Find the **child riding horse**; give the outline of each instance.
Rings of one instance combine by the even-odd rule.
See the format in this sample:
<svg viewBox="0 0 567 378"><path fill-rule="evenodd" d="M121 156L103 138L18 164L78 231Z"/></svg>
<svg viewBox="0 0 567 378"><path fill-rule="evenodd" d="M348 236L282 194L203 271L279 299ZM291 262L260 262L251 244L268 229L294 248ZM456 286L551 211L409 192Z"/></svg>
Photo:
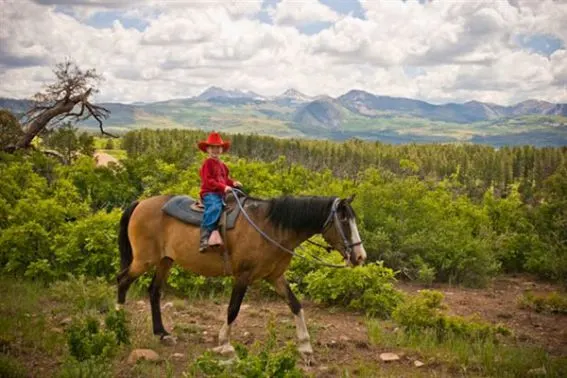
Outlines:
<svg viewBox="0 0 567 378"><path fill-rule="evenodd" d="M199 142L198 146L201 151L208 153L208 158L204 161L200 170L201 184L200 196L205 207L201 229L200 244L199 251L203 252L209 247L209 238L216 229L220 217L223 210L223 200L224 194L229 192L232 187L242 187L241 183L230 178L228 167L220 160L220 155L225 152L230 148L230 141L223 141L219 133L213 131L209 135L206 141Z"/></svg>

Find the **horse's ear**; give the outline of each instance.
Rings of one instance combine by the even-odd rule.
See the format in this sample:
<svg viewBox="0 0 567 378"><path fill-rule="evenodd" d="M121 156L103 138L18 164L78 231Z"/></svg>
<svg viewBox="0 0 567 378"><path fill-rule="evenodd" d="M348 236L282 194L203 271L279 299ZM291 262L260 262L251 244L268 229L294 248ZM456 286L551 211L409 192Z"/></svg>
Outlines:
<svg viewBox="0 0 567 378"><path fill-rule="evenodd" d="M352 203L355 197L355 194L353 194L347 198L346 201L346 202L350 204L351 203Z"/></svg>

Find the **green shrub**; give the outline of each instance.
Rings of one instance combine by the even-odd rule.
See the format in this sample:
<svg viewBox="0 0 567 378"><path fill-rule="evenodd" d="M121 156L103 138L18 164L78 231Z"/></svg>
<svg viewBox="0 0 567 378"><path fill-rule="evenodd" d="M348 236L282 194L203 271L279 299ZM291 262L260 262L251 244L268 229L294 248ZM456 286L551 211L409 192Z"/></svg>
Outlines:
<svg viewBox="0 0 567 378"><path fill-rule="evenodd" d="M118 225L121 215L120 209L116 209L111 212L100 211L74 222L70 222L63 226L60 233L54 239L53 247L57 265L62 272L72 272L76 275L83 274L89 276L102 276L113 279L119 269L119 256L117 242L117 235Z"/></svg>
<svg viewBox="0 0 567 378"><path fill-rule="evenodd" d="M301 255L307 258L300 258L296 257L292 258L289 268L286 272L286 278L297 296L307 293L307 285L306 278L308 274L318 270L322 266L315 260L314 256L326 262L340 264L341 258L335 253L329 254L318 247L304 243L302 246L301 251L297 250ZM312 240L320 244L325 245L321 238L312 238Z"/></svg>
<svg viewBox="0 0 567 378"><path fill-rule="evenodd" d="M93 317L87 317L85 321L76 321L70 325L66 331L67 337L67 344L69 348L70 355L79 361L84 361L93 358L107 359L113 356L117 349L118 341L115 333L109 331L101 330L98 320Z"/></svg>
<svg viewBox="0 0 567 378"><path fill-rule="evenodd" d="M115 334L118 343L126 344L130 344L130 333L127 324L126 313L123 309L116 311L111 311L106 315L105 320L105 325L107 329Z"/></svg>
<svg viewBox="0 0 567 378"><path fill-rule="evenodd" d="M28 377L26 370L18 361L8 355L0 353L0 377L9 378L21 378Z"/></svg>
<svg viewBox="0 0 567 378"><path fill-rule="evenodd" d="M112 372L112 367L110 362L103 360L92 358L81 361L79 361L73 358L70 358L64 362L60 370L56 376L58 378L110 378L114 376Z"/></svg>
<svg viewBox="0 0 567 378"><path fill-rule="evenodd" d="M461 283L472 286L481 286L499 270L499 264L492 252L491 244L492 240L488 216L467 197L454 195L446 183L436 184L421 180L416 177L400 178L390 178L374 169L368 168L362 176L361 183L357 190L357 211L364 225L365 244L370 260L384 261L387 266L402 272L409 278L430 281L433 274L435 281Z"/></svg>
<svg viewBox="0 0 567 378"><path fill-rule="evenodd" d="M442 363L450 370L466 372L465 376L500 377L520 377L535 376L534 370L545 370L545 377L565 377L567 373L567 359L563 357L554 357L539 346L514 345L513 340L502 342L493 338L463 337L463 335L452 333L446 333L444 337L440 339L437 330L430 328L414 329L410 331L403 328L393 332L387 331L382 323L374 319L369 319L367 323L370 342L383 348L401 348L408 350L409 354L417 354L426 359L434 366Z"/></svg>
<svg viewBox="0 0 567 378"><path fill-rule="evenodd" d="M508 335L511 331L501 326L494 326L483 322L470 320L457 316L450 316L442 313L443 305L442 307L443 294L437 291L429 290L421 290L417 296L409 298L398 306L392 314L393 319L407 332L418 332L425 329L433 330L437 335L440 340L453 335L478 339L494 338L496 334Z"/></svg>
<svg viewBox="0 0 567 378"><path fill-rule="evenodd" d="M178 266L174 266L171 270L168 279L168 285L185 296L194 297L208 297L220 295L229 295L232 288L232 277L206 277L195 274Z"/></svg>
<svg viewBox="0 0 567 378"><path fill-rule="evenodd" d="M367 315L382 317L388 317L402 299L402 294L394 288L395 276L391 269L383 267L382 263L372 263L362 266L342 269L324 268L311 272L305 277L306 289L307 294L317 302L332 305L344 306L359 310L364 310Z"/></svg>
<svg viewBox="0 0 567 378"><path fill-rule="evenodd" d="M532 309L537 312L546 312L563 314L567 314L567 295L556 292L552 292L545 295L537 295L530 292L525 292L519 301L520 307Z"/></svg>
<svg viewBox="0 0 567 378"><path fill-rule="evenodd" d="M273 321L268 324L268 340L263 344L258 341L251 348L256 353L251 353L243 344L234 344L238 359L231 364L224 363L220 361L209 351L200 356L191 366L189 370L191 376L220 377L228 377L258 378L267 377L288 378L303 377L304 375L301 370L297 367L297 360L299 356L294 344L290 342L283 348L278 347L276 341L276 332Z"/></svg>
<svg viewBox="0 0 567 378"><path fill-rule="evenodd" d="M115 289L108 284L104 279L100 277L95 279L87 279L84 275L74 276L69 273L67 281L58 281L51 285L49 289L50 296L55 300L66 304L71 308L77 311L83 311L92 309L101 312L107 311L113 307L113 300L115 293Z"/></svg>

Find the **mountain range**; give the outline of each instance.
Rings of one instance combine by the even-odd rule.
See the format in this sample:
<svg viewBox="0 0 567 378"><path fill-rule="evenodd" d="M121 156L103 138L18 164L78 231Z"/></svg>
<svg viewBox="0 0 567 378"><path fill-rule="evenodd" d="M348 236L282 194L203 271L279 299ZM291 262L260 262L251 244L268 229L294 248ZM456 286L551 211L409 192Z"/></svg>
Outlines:
<svg viewBox="0 0 567 378"><path fill-rule="evenodd" d="M112 112L105 125L109 130L120 131L143 127L158 128L198 128L208 130L214 129L231 133L253 133L285 137L319 138L340 140L354 137L393 143L422 142L466 142L491 144L496 146L517 144L548 145L567 145L567 104L557 104L544 101L530 100L509 106L473 101L437 105L414 99L376 95L362 90L351 90L336 98L325 96L308 96L294 89L289 89L277 96L268 97L254 92L210 87L196 97L148 103L125 104L115 103L101 103ZM0 99L0 107L21 114L31 104L27 100ZM81 127L95 127L96 123L87 121Z"/></svg>

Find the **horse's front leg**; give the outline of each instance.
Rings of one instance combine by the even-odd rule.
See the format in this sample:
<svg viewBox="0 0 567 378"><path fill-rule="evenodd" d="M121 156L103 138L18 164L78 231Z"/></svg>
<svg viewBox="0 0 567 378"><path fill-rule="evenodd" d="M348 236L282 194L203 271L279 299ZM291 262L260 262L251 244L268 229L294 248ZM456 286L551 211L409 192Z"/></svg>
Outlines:
<svg viewBox="0 0 567 378"><path fill-rule="evenodd" d="M229 355L231 356L235 354L234 348L230 342L231 327L239 312L241 305L249 284L249 278L248 274L243 274L236 278L232 291L227 313L227 320L219 332L219 346L212 350L223 355Z"/></svg>
<svg viewBox="0 0 567 378"><path fill-rule="evenodd" d="M281 297L285 299L295 317L296 329L298 341L298 351L303 355L310 355L314 353L310 341L310 337L307 328L304 316L304 312L300 303L292 291L285 277L283 275L274 280L268 280L274 287L276 291Z"/></svg>

